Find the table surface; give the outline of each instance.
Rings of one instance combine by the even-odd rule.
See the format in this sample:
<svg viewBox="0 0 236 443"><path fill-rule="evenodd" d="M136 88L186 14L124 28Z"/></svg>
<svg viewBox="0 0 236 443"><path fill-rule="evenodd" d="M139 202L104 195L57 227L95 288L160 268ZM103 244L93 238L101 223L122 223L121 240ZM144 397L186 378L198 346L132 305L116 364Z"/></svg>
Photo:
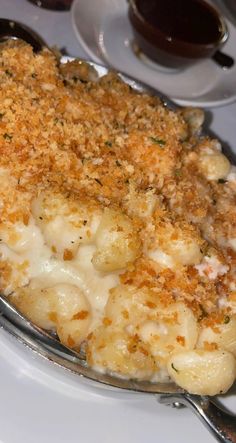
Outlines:
<svg viewBox="0 0 236 443"><path fill-rule="evenodd" d="M61 370L41 360L16 342L4 332L0 330L0 388L1 392L0 413L0 443L51 443L55 442L110 443L142 443L159 441L169 443L187 443L191 438L192 443L203 441L207 443L214 443L213 439L197 420L190 411L183 410L166 412L166 407L158 405L155 396L147 397L121 394L117 393L115 399L113 394L95 389L89 388L82 383L78 385L78 379L67 375ZM65 48L70 55L88 58L77 40L72 28L70 12L54 12L38 8L25 0L0 0L0 16L20 21L35 29L46 41L50 45L54 45ZM210 129L227 145L236 152L236 103L226 106L206 110L207 120L210 124ZM188 429L183 433L183 425L186 421ZM158 425L161 433L158 439Z"/></svg>

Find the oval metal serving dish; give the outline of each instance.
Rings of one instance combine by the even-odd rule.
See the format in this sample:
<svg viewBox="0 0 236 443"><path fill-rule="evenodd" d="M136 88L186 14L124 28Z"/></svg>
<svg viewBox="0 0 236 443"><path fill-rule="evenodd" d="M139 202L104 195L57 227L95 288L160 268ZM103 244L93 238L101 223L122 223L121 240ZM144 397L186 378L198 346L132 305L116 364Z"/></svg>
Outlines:
<svg viewBox="0 0 236 443"><path fill-rule="evenodd" d="M153 383L126 379L100 373L88 367L83 356L67 348L63 345L54 337L34 325L22 315L8 302L6 298L0 296L0 326L17 338L21 342L32 349L41 356L62 367L87 379L104 386L137 392L142 392L152 394L161 394L160 399L161 403L173 404L177 405L182 404L189 406L199 417L213 434L217 440L226 443L232 442L236 443L236 417L228 413L222 409L211 399L204 397L188 394L172 383ZM170 99L158 91L119 72L120 78L134 89L140 92L145 92L157 96L163 101L164 105L172 109L178 108ZM7 34L7 38L21 38L32 44L32 38L36 39L39 46L46 46L40 37L37 41L37 35L31 33L28 27L26 34L24 29L22 35L18 32L16 36L13 31L11 35ZM108 73L109 69L106 67L91 61L85 61L94 68L99 78ZM62 57L61 62L64 63L73 59L69 57ZM2 41L7 40L1 32L0 37ZM20 24L17 24L18 31Z"/></svg>

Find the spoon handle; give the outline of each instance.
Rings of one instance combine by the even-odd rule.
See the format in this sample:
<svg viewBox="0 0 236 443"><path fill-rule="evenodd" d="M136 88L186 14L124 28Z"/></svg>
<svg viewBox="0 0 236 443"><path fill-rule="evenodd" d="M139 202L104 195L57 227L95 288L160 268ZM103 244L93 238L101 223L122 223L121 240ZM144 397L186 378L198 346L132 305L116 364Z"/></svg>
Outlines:
<svg viewBox="0 0 236 443"><path fill-rule="evenodd" d="M161 395L159 399L160 403L171 404L177 407L184 405L191 408L192 410L205 425L208 429L214 436L216 440L222 443L236 443L236 416L229 413L225 410L219 406L212 400L207 397L195 395L185 393L175 395L173 394Z"/></svg>

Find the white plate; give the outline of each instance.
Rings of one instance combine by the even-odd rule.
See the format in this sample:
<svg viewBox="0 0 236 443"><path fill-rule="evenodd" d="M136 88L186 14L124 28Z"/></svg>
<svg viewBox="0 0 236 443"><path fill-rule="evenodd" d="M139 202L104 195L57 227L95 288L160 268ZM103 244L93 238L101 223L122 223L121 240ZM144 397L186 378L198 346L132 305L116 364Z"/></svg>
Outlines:
<svg viewBox="0 0 236 443"><path fill-rule="evenodd" d="M172 71L160 69L156 64L148 60L144 60L137 57L132 49L133 41L132 30L127 16L128 0L75 0L72 6L72 22L75 33L80 43L91 59L99 62L106 63L114 68L150 85L166 94L179 104L184 105L195 105L209 107L224 105L236 101L236 64L230 70L224 70L216 65L212 60L205 60L183 71ZM225 51L236 59L236 28L228 22L230 37L224 48Z"/></svg>
<svg viewBox="0 0 236 443"><path fill-rule="evenodd" d="M218 7L219 8L220 8L228 19L235 25L236 25L236 4L235 0L215 0Z"/></svg>

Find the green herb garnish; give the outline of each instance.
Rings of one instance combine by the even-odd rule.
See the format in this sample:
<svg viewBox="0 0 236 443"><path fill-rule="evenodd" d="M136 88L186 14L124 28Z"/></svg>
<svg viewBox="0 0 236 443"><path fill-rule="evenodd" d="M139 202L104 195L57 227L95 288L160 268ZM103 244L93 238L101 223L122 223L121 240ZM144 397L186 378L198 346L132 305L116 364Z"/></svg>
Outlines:
<svg viewBox="0 0 236 443"><path fill-rule="evenodd" d="M12 72L11 72L7 69L6 68L5 74L10 77L14 77L13 76Z"/></svg>
<svg viewBox="0 0 236 443"><path fill-rule="evenodd" d="M181 169L176 169L175 172L176 177L177 176L181 176L182 174L182 173Z"/></svg>
<svg viewBox="0 0 236 443"><path fill-rule="evenodd" d="M224 324L228 324L230 321L230 317L229 316L225 316L224 320Z"/></svg>
<svg viewBox="0 0 236 443"><path fill-rule="evenodd" d="M220 178L222 179L218 179L218 183L220 184L224 184L227 183L227 180Z"/></svg>
<svg viewBox="0 0 236 443"><path fill-rule="evenodd" d="M151 136L150 139L153 143L157 144L161 147L162 147L166 144L166 140L165 142L163 139L161 139L154 137Z"/></svg>
<svg viewBox="0 0 236 443"><path fill-rule="evenodd" d="M105 144L107 146L112 147L112 142L110 141L106 141Z"/></svg>
<svg viewBox="0 0 236 443"><path fill-rule="evenodd" d="M102 182L98 179L96 177L95 180L100 186L103 186Z"/></svg>
<svg viewBox="0 0 236 443"><path fill-rule="evenodd" d="M4 133L3 136L5 140L9 140L10 141L13 137L13 136L7 133Z"/></svg>
<svg viewBox="0 0 236 443"><path fill-rule="evenodd" d="M171 366L174 371L178 373L179 373L179 370L175 367L173 363L171 363Z"/></svg>

